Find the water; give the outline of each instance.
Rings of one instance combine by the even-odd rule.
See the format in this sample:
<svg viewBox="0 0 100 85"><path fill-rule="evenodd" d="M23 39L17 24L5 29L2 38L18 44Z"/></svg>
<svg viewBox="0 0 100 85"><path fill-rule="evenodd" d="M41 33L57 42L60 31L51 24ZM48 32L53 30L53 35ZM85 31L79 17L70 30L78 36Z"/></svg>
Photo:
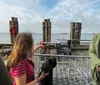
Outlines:
<svg viewBox="0 0 100 85"><path fill-rule="evenodd" d="M56 40L59 39L70 39L70 34L68 33L53 33L51 37L51 41L54 42L58 41ZM10 43L10 34L8 33L0 33L0 43ZM33 36L35 44L40 41L42 41L42 33L33 33ZM81 35L81 39L83 40L83 39L87 40L91 40L93 36L92 32L91 34L87 34L85 33Z"/></svg>

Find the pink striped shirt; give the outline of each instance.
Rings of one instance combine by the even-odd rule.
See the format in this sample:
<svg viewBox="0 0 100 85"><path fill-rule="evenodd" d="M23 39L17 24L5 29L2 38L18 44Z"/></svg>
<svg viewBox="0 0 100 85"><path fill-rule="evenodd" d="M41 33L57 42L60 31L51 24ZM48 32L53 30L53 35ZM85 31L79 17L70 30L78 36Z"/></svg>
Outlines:
<svg viewBox="0 0 100 85"><path fill-rule="evenodd" d="M14 80L15 77L19 77L24 75L25 73L26 75L26 83L28 83L32 81L33 79L34 81L34 63L33 65L30 63L28 59L25 59L22 61L17 65L12 68L10 68L10 74L13 80L13 85L17 85L16 84Z"/></svg>

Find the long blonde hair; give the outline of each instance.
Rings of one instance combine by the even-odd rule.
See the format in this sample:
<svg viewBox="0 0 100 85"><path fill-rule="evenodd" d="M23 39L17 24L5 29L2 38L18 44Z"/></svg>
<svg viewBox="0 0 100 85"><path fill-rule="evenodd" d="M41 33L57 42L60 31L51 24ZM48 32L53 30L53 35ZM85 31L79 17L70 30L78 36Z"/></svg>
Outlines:
<svg viewBox="0 0 100 85"><path fill-rule="evenodd" d="M32 34L28 32L29 33L20 33L17 37L14 43L11 54L8 56L7 65L7 67L12 67L16 65L22 60L26 58L27 58L28 55L31 57L33 46L33 41Z"/></svg>

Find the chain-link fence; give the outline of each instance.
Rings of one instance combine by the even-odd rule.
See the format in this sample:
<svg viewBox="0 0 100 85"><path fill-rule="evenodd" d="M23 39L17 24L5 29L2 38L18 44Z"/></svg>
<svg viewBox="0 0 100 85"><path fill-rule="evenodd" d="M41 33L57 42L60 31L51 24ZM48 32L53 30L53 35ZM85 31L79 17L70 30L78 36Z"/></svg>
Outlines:
<svg viewBox="0 0 100 85"><path fill-rule="evenodd" d="M41 65L42 65L44 61L48 59L48 58L55 57L57 61L57 66L54 68L53 73L53 85L92 85L91 71L90 62L90 57L86 56L66 55L62 55L46 54L35 54L35 66L36 64L35 69L35 70L36 75L39 71L40 72Z"/></svg>

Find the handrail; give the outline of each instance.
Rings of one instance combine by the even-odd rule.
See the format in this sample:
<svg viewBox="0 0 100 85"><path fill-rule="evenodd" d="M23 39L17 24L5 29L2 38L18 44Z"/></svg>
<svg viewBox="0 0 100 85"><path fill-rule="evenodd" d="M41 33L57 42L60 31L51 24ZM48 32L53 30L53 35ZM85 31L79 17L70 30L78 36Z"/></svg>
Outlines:
<svg viewBox="0 0 100 85"><path fill-rule="evenodd" d="M70 58L92 58L88 56L84 56L72 55L63 55L51 54L45 54L35 53L34 56L44 56L51 57L49 56L53 57L57 57Z"/></svg>
<svg viewBox="0 0 100 85"><path fill-rule="evenodd" d="M68 40L73 41L92 41L90 40L86 40L74 39L58 39L56 40L66 41L70 41Z"/></svg>

